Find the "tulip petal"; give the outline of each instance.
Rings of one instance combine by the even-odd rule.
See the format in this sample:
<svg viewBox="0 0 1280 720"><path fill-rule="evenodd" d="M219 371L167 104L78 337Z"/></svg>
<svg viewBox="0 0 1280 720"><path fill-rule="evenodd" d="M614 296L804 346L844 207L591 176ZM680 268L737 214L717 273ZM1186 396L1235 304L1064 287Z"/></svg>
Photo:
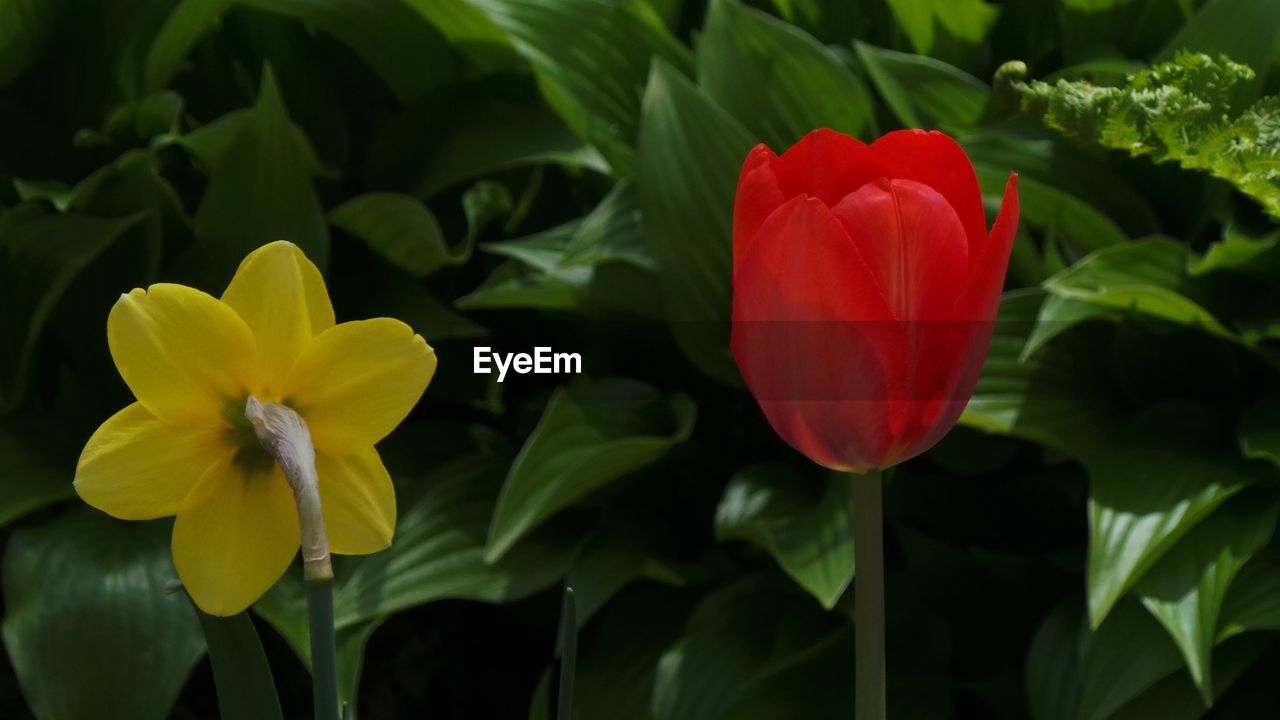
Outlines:
<svg viewBox="0 0 1280 720"><path fill-rule="evenodd" d="M334 325L334 313L320 272L296 245L281 240L259 248L245 258L221 299L236 311L252 331L257 342L266 395L273 395L272 388L279 388L285 376L312 337Z"/></svg>
<svg viewBox="0 0 1280 720"><path fill-rule="evenodd" d="M313 338L291 373L284 402L301 413L310 427L317 449L339 453L359 450L377 443L400 423L417 403L435 371L436 358L433 350L403 322L387 318L338 324Z"/></svg>
<svg viewBox="0 0 1280 720"><path fill-rule="evenodd" d="M982 242L986 235L985 215L980 190L972 164L965 152L955 140L941 132L910 129L890 132L875 141L870 147L870 159L889 170L884 177L916 181L933 188L950 204L964 229L971 248Z"/></svg>
<svg viewBox="0 0 1280 720"><path fill-rule="evenodd" d="M736 263L763 223L785 200L780 190L773 166L779 158L766 146L760 143L749 153L740 173L734 207L733 232L734 259Z"/></svg>
<svg viewBox="0 0 1280 720"><path fill-rule="evenodd" d="M392 481L377 452L371 446L362 451L340 457L321 452L316 455L322 510L332 553L351 555L372 553L386 548L392 540L396 522L396 500Z"/></svg>
<svg viewBox="0 0 1280 720"><path fill-rule="evenodd" d="M811 195L821 200L829 207L836 205L844 197L873 179L889 176L889 171L870 153L870 147L855 138L833 130L823 128L811 132L786 151L773 166L784 198L790 199L800 194Z"/></svg>
<svg viewBox="0 0 1280 720"><path fill-rule="evenodd" d="M973 259L968 284L958 303L959 326L965 334L954 342L966 350L931 416L921 417L923 430L903 447L900 460L905 460L929 449L945 435L959 418L973 393L980 375L994 329L995 321L1013 241L1016 235L1019 212L1016 174L1012 174L1007 183L1001 209L990 234Z"/></svg>
<svg viewBox="0 0 1280 720"><path fill-rule="evenodd" d="M936 406L965 349L957 340L957 332L963 330L956 321L957 301L969 276L968 243L956 214L944 198L930 187L914 181L878 179L844 199L833 211L860 250L884 289L890 307L904 326L906 341L903 392L891 402L891 427L897 447L917 433L920 420Z"/></svg>
<svg viewBox="0 0 1280 720"><path fill-rule="evenodd" d="M93 433L80 457L74 482L77 492L88 504L115 517L128 520L147 520L176 514L182 502L205 471L225 453L228 447L224 432L213 429L184 427L160 420L139 403L134 403L112 416Z"/></svg>
<svg viewBox="0 0 1280 720"><path fill-rule="evenodd" d="M257 347L249 329L232 308L205 293L181 285L155 284L144 291L138 288L120 298L108 318L108 340L111 354L123 378L141 404L159 418L184 425L221 425L224 410L253 391Z"/></svg>
<svg viewBox="0 0 1280 720"><path fill-rule="evenodd" d="M288 484L280 470L272 463L254 458L249 461L228 452L205 473L177 515L171 540L174 562L181 580L195 604L206 613L219 616L233 615L246 609L269 589L290 565L299 548L300 538L296 507Z"/></svg>
<svg viewBox="0 0 1280 720"><path fill-rule="evenodd" d="M876 466L889 448L888 400L901 380L896 373L902 362L903 335L859 252L828 208L817 198L799 196L787 202L763 224L748 254L735 267L731 349L743 376L773 427L788 443L818 463L837 470L864 470Z"/></svg>

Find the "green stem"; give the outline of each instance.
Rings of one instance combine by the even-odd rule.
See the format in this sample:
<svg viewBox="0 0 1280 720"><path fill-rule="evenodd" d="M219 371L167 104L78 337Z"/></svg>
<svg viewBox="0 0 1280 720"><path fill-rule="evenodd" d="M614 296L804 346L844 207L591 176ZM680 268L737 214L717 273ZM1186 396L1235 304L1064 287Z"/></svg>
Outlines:
<svg viewBox="0 0 1280 720"><path fill-rule="evenodd" d="M855 603L856 657L855 676L856 720L882 720L886 718L883 535L881 471L872 471L864 475L852 475L852 515L855 549Z"/></svg>
<svg viewBox="0 0 1280 720"><path fill-rule="evenodd" d="M561 620L561 660L557 709L557 720L572 720L573 700L576 665L576 655L577 625L574 593L571 587L566 587L563 597Z"/></svg>
<svg viewBox="0 0 1280 720"><path fill-rule="evenodd" d="M305 583L307 587L314 707L316 720L340 720L336 670L336 643L333 611L332 576L308 578Z"/></svg>

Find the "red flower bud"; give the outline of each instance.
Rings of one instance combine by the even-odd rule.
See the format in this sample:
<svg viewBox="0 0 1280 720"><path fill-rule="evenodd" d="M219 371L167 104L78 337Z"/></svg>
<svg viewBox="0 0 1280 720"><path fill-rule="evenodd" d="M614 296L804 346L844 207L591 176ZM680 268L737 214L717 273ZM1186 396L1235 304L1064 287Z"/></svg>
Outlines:
<svg viewBox="0 0 1280 720"><path fill-rule="evenodd" d="M999 216L988 234L978 185L971 162L954 139L940 133L908 130L889 133L870 145L823 128L810 133L779 157L763 144L750 151L740 175L735 206L732 351L744 380L781 438L814 461L829 468L857 472L890 466L928 450L953 426L973 392L991 335L1018 217L1016 175L1010 176Z"/></svg>

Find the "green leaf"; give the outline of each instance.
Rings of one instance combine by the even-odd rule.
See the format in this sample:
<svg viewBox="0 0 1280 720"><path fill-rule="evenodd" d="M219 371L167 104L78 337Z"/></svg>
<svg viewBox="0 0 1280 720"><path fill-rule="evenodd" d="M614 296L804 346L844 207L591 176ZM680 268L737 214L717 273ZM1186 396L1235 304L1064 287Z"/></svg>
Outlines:
<svg viewBox="0 0 1280 720"><path fill-rule="evenodd" d="M1075 720L1082 686L1080 642L1082 619L1080 609L1077 604L1068 601L1061 603L1044 618L1031 641L1026 664L1026 694L1031 720Z"/></svg>
<svg viewBox="0 0 1280 720"><path fill-rule="evenodd" d="M330 240L324 214L312 182L316 161L304 137L290 121L270 69L264 71L257 103L228 127L226 139L210 144L198 138L187 142L202 159L211 161L209 182L195 217L196 241L181 258L182 274L196 279L201 286L213 289L224 285L244 257L259 247L279 239L297 244L318 267L327 267Z"/></svg>
<svg viewBox="0 0 1280 720"><path fill-rule="evenodd" d="M468 246L449 248L434 214L427 207L412 197L394 193L370 193L350 199L329 214L330 223L363 241L385 260L416 277L425 277L446 266L463 264L469 259L472 249Z"/></svg>
<svg viewBox="0 0 1280 720"><path fill-rule="evenodd" d="M14 417L15 422L0 423L0 528L29 513L56 502L73 498L74 492L68 478L74 475L74 467L65 460L77 449L57 442L58 434L49 432L49 428L40 426L29 417Z"/></svg>
<svg viewBox="0 0 1280 720"><path fill-rule="evenodd" d="M1201 257L1192 257L1187 267L1189 274L1195 276L1219 271L1228 270L1256 276L1266 281L1276 276L1267 272L1276 264L1266 262L1266 258L1273 256L1272 251L1280 245L1280 230L1273 230L1264 234L1248 234L1234 224L1228 224L1223 228L1222 238L1207 249Z"/></svg>
<svg viewBox="0 0 1280 720"><path fill-rule="evenodd" d="M1215 686L1210 666L1212 651L1218 640L1218 622L1223 602L1235 577L1247 560L1267 543L1275 529L1278 505L1264 497L1241 496L1225 504L1187 534L1135 586L1135 591L1149 611L1164 625L1186 659L1191 677L1207 705L1212 702Z"/></svg>
<svg viewBox="0 0 1280 720"><path fill-rule="evenodd" d="M150 93L162 89L170 83L196 42L230 9L237 6L268 12L301 22L333 37L347 46L377 73L399 100L406 101L423 96L453 75L453 56L443 36L424 18L401 2L369 3L355 0L185 0L176 6L153 41L146 62L144 85Z"/></svg>
<svg viewBox="0 0 1280 720"><path fill-rule="evenodd" d="M1128 236L1110 217L1072 194L1041 181L1026 177L1019 177L1018 188L1021 215L1027 224L1059 233L1076 252L1084 253L1127 242ZM996 167L975 160L975 168L984 196L1002 197L1009 176L1009 167Z"/></svg>
<svg viewBox="0 0 1280 720"><path fill-rule="evenodd" d="M665 396L648 386L629 380L580 380L554 392L537 427L530 436L510 470L496 506L490 528L486 556L490 562L504 557L517 541L555 513L602 486L650 464L689 436L695 417L694 405L685 395Z"/></svg>
<svg viewBox="0 0 1280 720"><path fill-rule="evenodd" d="M1239 441L1245 457L1266 460L1280 467L1280 395L1271 395L1261 400L1243 414L1240 421Z"/></svg>
<svg viewBox="0 0 1280 720"><path fill-rule="evenodd" d="M668 32L661 19L644 0L474 0L510 37L518 51L532 64L544 97L575 133L603 153L617 176L630 176L641 104L639 90L643 87L652 59L660 59L686 70L691 65L688 50Z"/></svg>
<svg viewBox="0 0 1280 720"><path fill-rule="evenodd" d="M181 595L167 594L163 588L174 577L169 548L168 523L124 524L85 508L77 508L48 522L14 532L4 555L3 580L5 607L2 638L34 715L51 720L99 719L158 720L168 717L173 704L205 648L191 605Z"/></svg>
<svg viewBox="0 0 1280 720"><path fill-rule="evenodd" d="M754 465L735 475L727 487L716 512L715 531L718 540L737 539L755 544L770 553L790 576L829 610L833 608L854 577L854 552L850 513L850 490L848 478L837 474L803 477L785 464Z"/></svg>
<svg viewBox="0 0 1280 720"><path fill-rule="evenodd" d="M35 218L8 225L0 218L0 343L4 349L0 353L0 412L13 409L22 399L32 370L31 362L46 322L54 308L82 270L98 257L140 220L139 216L117 219L106 219L76 214L62 214Z"/></svg>
<svg viewBox="0 0 1280 720"><path fill-rule="evenodd" d="M880 95L904 127L917 128L940 128L952 133L962 133L975 127L985 111L991 89L984 83L953 66L939 60L876 47L856 40L854 45L858 58Z"/></svg>
<svg viewBox="0 0 1280 720"><path fill-rule="evenodd" d="M262 645L249 614L244 612L228 618L216 617L197 611L207 646L209 658L214 672L220 716L250 720L278 720L282 715L273 677Z"/></svg>
<svg viewBox="0 0 1280 720"><path fill-rule="evenodd" d="M667 319L682 350L700 370L725 383L738 383L738 372L728 351L733 200L740 166L752 144L751 134L670 66L656 61L647 86L639 135L635 184L644 227L661 275Z"/></svg>
<svg viewBox="0 0 1280 720"><path fill-rule="evenodd" d="M1181 52L1173 59L1128 77L1123 87L1098 87L1086 81L1014 83L1022 95L1023 109L1049 126L1082 142L1149 157L1156 162L1177 162L1182 168L1204 172L1226 181L1259 202L1272 217L1280 217L1280 146L1270 140L1280 133L1280 97L1267 97L1246 110L1232 104L1232 89L1254 79L1254 71L1227 58ZM1237 1L1225 0L1218 7Z"/></svg>
<svg viewBox="0 0 1280 720"><path fill-rule="evenodd" d="M611 517L600 533L589 542L578 561L566 577L566 584L574 589L577 611L577 621L580 629L615 596L634 581L645 579L676 585L685 584L685 572L673 563L657 556L652 548L657 543L653 538L653 526L641 524L650 519L638 520L628 511L620 517Z"/></svg>
<svg viewBox="0 0 1280 720"><path fill-rule="evenodd" d="M808 657L835 633L848 627L839 617L823 612L810 603L808 611L802 605L808 599L780 592L767 577L750 576L707 595L692 614L680 638L660 657L653 692L653 719L716 718L735 707L759 681Z"/></svg>
<svg viewBox="0 0 1280 720"><path fill-rule="evenodd" d="M1195 290L1187 283L1187 247L1161 237L1109 247L1098 251L1046 280L1042 285L1050 294L1042 307L1034 330L1023 352L1025 358L1035 353L1044 343L1082 321L1097 318L1121 320L1132 314L1138 314L1198 329L1227 340L1237 341L1238 337L1206 310L1184 294Z"/></svg>
<svg viewBox="0 0 1280 720"><path fill-rule="evenodd" d="M503 97L487 84L444 99L437 97L409 108L389 122L379 134L370 153L367 170L371 185L381 188L397 189L419 198L427 198L464 181L485 177L505 169L550 163L606 174L610 167L600 153L585 144L553 111L535 97ZM441 105L448 105L448 112L441 112Z"/></svg>
<svg viewBox="0 0 1280 720"><path fill-rule="evenodd" d="M1097 627L1122 595L1135 585L1184 535L1256 476L1236 450L1233 440L1222 433L1222 420L1211 409L1187 403L1171 402L1151 407L1135 417L1119 434L1111 450L1089 462L1091 482L1090 549L1087 574L1090 620Z"/></svg>
<svg viewBox="0 0 1280 720"><path fill-rule="evenodd" d="M713 0L697 50L698 81L705 92L732 116L739 118L755 134L780 152L817 127L828 127L859 137L875 136L874 105L866 86L833 52L801 30L754 9L744 7L736 0Z"/></svg>
<svg viewBox="0 0 1280 720"><path fill-rule="evenodd" d="M1221 642L1242 633L1260 630L1280 630L1280 555L1273 549L1253 557L1242 568L1228 592L1221 608L1218 641Z"/></svg>
<svg viewBox="0 0 1280 720"><path fill-rule="evenodd" d="M1205 716L1205 707L1199 692L1186 672L1175 671L1150 687L1111 716L1111 720L1147 720L1154 717L1163 720L1197 720ZM1234 715L1218 702L1226 690L1247 671L1251 670L1265 651L1267 644L1263 637L1249 637L1225 643L1214 650L1215 688L1214 704L1222 717L1251 717L1257 714Z"/></svg>
<svg viewBox="0 0 1280 720"><path fill-rule="evenodd" d="M1045 296L1036 290L1007 293L1001 304L993 335L977 386L960 420L961 424L1028 439L1080 459L1090 458L1109 446L1124 420L1116 401L1117 390L1107 371L1110 365L1109 340L1104 327L1083 327L1055 341L1044 351L1025 359L1021 356Z"/></svg>
<svg viewBox="0 0 1280 720"><path fill-rule="evenodd" d="M1183 665L1177 648L1161 626L1135 602L1125 602L1118 605L1103 624L1085 640L1081 658L1082 670L1081 693L1077 718L1081 720L1103 720Z"/></svg>
<svg viewBox="0 0 1280 720"><path fill-rule="evenodd" d="M910 40L917 53L928 56L934 49L937 31L941 31L967 44L978 45L983 43L1000 14L1000 7L988 3L983 0L887 0L898 23Z"/></svg>
<svg viewBox="0 0 1280 720"><path fill-rule="evenodd" d="M0 87L5 86L18 77L41 55L47 43L54 34L62 14L68 11L68 4L62 0L0 0Z"/></svg>

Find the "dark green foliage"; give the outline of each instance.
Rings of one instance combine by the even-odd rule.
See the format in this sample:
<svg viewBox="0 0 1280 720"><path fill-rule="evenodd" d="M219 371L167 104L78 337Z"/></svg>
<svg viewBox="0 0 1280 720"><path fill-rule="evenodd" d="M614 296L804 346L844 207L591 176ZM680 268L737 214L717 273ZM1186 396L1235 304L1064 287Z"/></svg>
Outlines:
<svg viewBox="0 0 1280 720"><path fill-rule="evenodd" d="M202 627L182 594L170 594L169 522L123 523L83 507L69 483L88 434L131 399L108 354L105 317L122 292L157 281L185 282L217 295L246 251L275 238L300 244L323 269L340 320L386 315L407 321L437 349L441 367L419 408L379 448L397 484L398 533L386 552L334 562L339 694L361 718L553 718L563 587L573 587L577 638L572 715L583 720L820 720L853 716L853 642L849 486L801 458L775 436L740 382L728 348L733 192L742 157L758 141L780 151L817 124L869 140L897 126L938 127L956 136L972 158L991 218L1010 171L1018 172L1023 217L988 361L960 426L932 451L886 473L889 711L892 718L1259 718L1280 716L1280 538L1280 82L1280 4L1272 0L298 0L0 0L0 631L0 718L212 718L250 697L269 697L261 660L269 661L284 718L309 712L305 589L296 567L243 617ZM509 352L544 346L582 354L584 377L474 375L474 346Z"/></svg>

